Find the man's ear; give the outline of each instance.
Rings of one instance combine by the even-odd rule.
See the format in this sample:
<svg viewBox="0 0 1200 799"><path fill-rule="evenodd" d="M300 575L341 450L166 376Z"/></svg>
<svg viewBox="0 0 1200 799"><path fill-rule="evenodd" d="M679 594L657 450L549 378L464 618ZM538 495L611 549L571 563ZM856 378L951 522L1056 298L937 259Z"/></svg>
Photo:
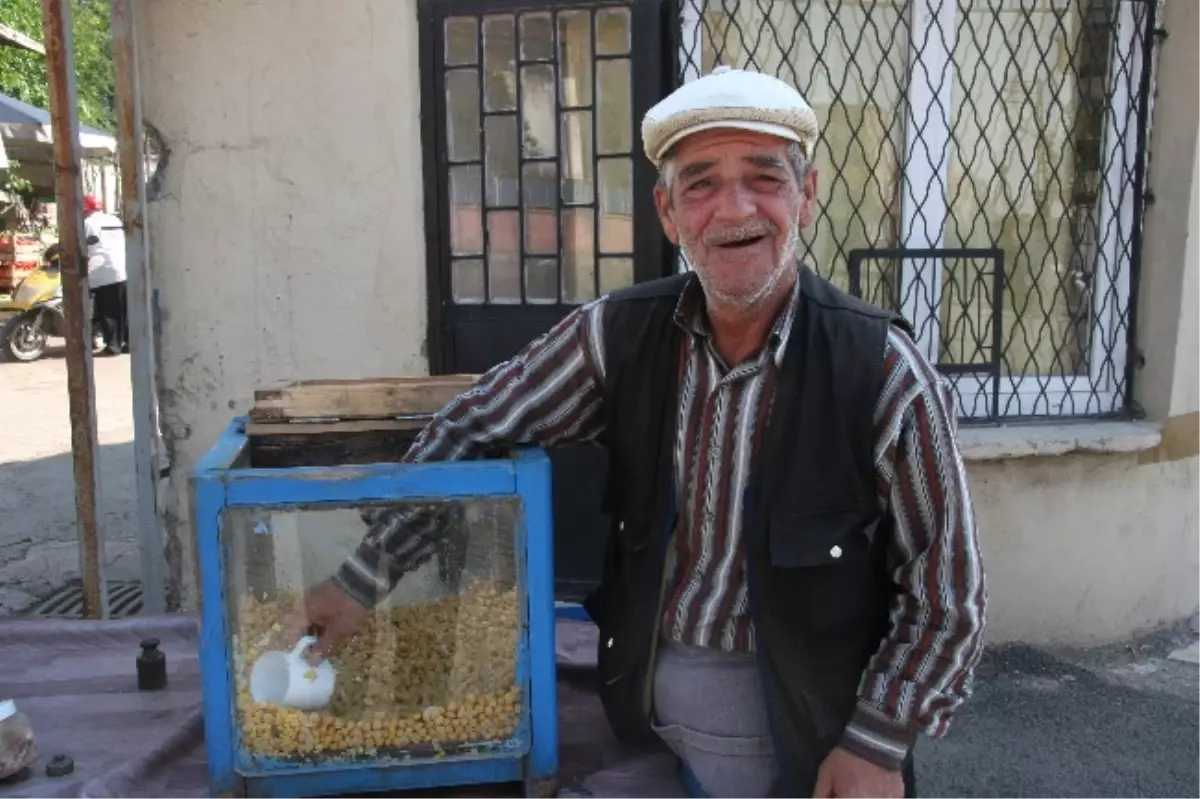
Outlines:
<svg viewBox="0 0 1200 799"><path fill-rule="evenodd" d="M802 196L798 216L799 227L804 228L810 225L813 221L818 190L818 170L814 167L809 170L802 187Z"/></svg>
<svg viewBox="0 0 1200 799"><path fill-rule="evenodd" d="M654 189L654 198L657 212L665 234L669 241L674 245L678 245L679 241L678 230L672 218L672 209L669 193L660 185L656 185Z"/></svg>

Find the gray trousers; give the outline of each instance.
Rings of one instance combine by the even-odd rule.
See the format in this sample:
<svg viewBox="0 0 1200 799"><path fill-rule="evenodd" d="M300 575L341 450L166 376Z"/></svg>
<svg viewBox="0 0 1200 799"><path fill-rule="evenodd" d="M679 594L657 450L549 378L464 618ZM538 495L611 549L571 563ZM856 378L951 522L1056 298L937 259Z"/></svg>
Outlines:
<svg viewBox="0 0 1200 799"><path fill-rule="evenodd" d="M690 783L704 795L715 797L761 797L767 794L775 777L774 755L763 690L754 656L740 653L729 653L665 641L660 643L654 678L655 730L681 761L686 784Z"/></svg>
<svg viewBox="0 0 1200 799"><path fill-rule="evenodd" d="M774 750L755 657L661 641L654 673L654 730L679 760L673 763L670 756L651 758L619 770L609 768L589 777L583 784L596 799L640 798L669 799L771 799L777 794ZM680 764L686 776L680 777Z"/></svg>

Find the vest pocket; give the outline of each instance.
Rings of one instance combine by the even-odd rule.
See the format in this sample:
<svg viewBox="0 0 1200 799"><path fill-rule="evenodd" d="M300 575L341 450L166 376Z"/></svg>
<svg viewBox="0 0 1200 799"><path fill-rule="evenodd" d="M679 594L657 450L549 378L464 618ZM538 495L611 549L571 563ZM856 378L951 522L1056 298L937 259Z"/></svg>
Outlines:
<svg viewBox="0 0 1200 799"><path fill-rule="evenodd" d="M775 512L770 515L768 526L769 561L772 567L771 589L767 594L775 612L798 623L810 632L824 632L860 621L878 609L881 589L872 556L872 541L880 520L879 509L865 507L814 513Z"/></svg>

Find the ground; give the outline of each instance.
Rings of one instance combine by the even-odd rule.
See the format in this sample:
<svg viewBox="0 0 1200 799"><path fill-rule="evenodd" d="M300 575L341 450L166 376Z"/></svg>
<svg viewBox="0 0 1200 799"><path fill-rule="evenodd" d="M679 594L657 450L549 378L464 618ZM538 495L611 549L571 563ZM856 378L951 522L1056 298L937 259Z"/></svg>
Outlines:
<svg viewBox="0 0 1200 799"><path fill-rule="evenodd" d="M979 668L975 694L962 709L947 738L936 742L921 741L917 750L918 793L925 796L1200 796L1200 746L1198 732L1200 673L1195 662L1195 621L1129 643L1092 650L1046 651L1023 646L997 646L987 651ZM1191 645L1190 661L1170 657Z"/></svg>
<svg viewBox="0 0 1200 799"><path fill-rule="evenodd" d="M79 551L75 520L66 369L61 340L47 358L33 363L0 362L0 413L5 418L0 428L0 615L23 612L79 574ZM133 448L132 399L129 356L95 358L95 386L99 450L98 520L106 543L106 577L112 581L138 578Z"/></svg>

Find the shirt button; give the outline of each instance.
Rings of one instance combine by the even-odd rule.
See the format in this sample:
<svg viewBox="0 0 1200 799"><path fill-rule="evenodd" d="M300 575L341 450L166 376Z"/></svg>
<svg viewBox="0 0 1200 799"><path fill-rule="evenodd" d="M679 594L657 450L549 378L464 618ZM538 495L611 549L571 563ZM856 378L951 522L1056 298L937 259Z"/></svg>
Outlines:
<svg viewBox="0 0 1200 799"><path fill-rule="evenodd" d="M834 545L830 550L830 555L834 558L840 558L842 554L842 550L840 546Z"/></svg>
<svg viewBox="0 0 1200 799"><path fill-rule="evenodd" d="M609 638L606 644L607 648L611 648L612 647L614 643L614 639L613 638Z"/></svg>

